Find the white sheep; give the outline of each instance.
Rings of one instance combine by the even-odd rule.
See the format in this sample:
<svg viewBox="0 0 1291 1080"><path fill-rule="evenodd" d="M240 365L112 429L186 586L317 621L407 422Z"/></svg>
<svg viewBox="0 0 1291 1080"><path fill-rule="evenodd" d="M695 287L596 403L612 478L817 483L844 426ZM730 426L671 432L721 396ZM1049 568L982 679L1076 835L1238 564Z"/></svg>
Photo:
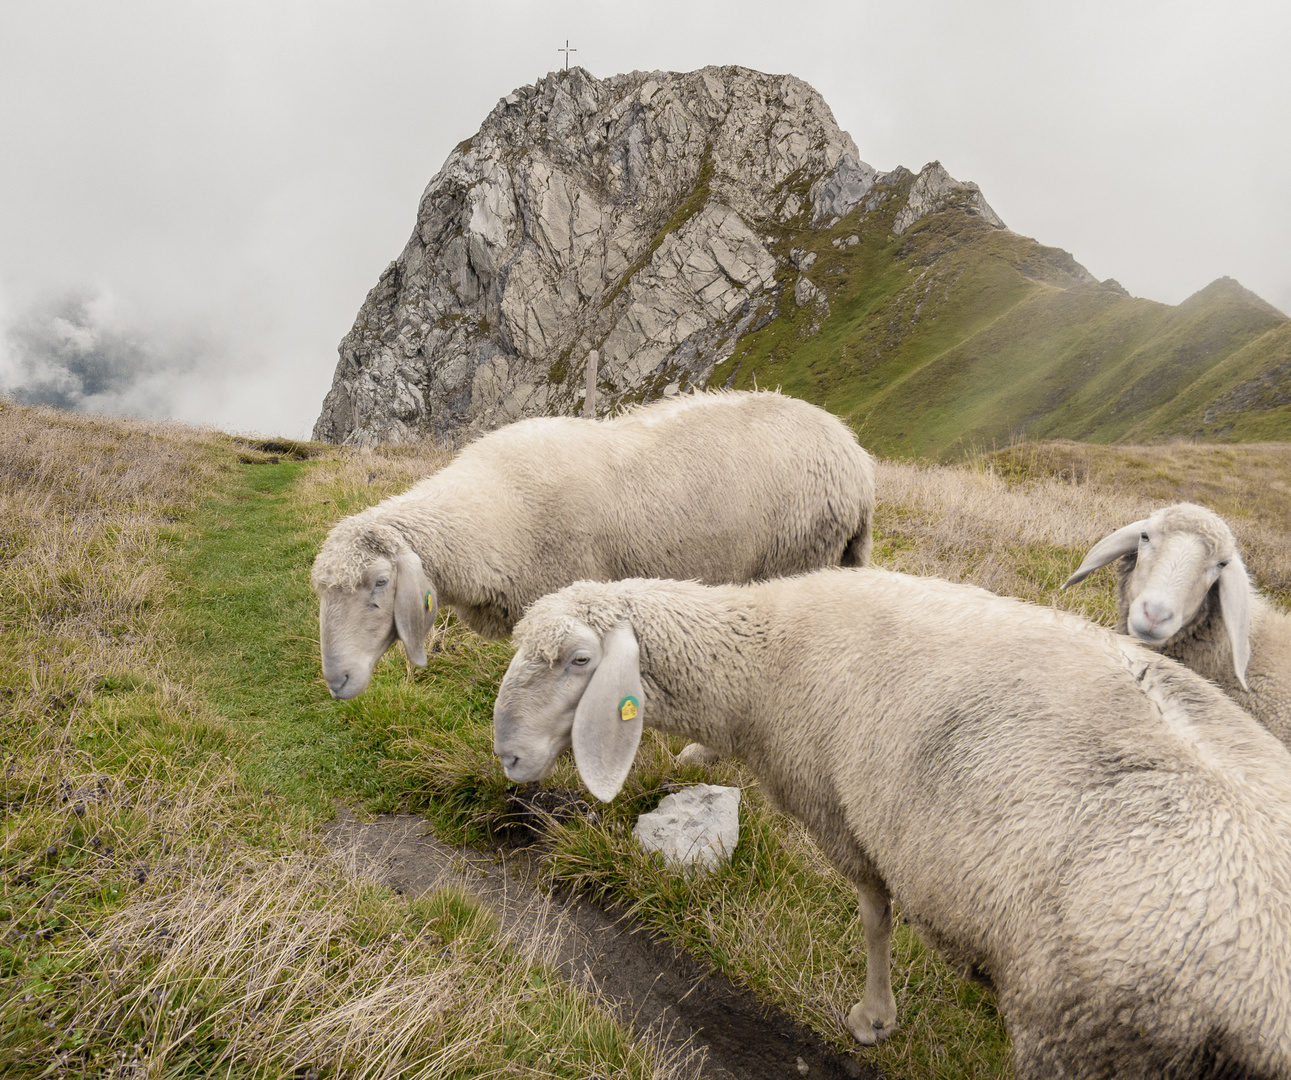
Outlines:
<svg viewBox="0 0 1291 1080"><path fill-rule="evenodd" d="M1062 588L1067 588L1116 559L1120 629L1215 682L1286 744L1291 747L1291 619L1253 588L1230 528L1217 514L1193 503L1169 506L1113 532L1096 544Z"/></svg>
<svg viewBox="0 0 1291 1080"><path fill-rule="evenodd" d="M867 960L864 995L846 1017L855 1038L869 1044L893 1031L898 1017L890 982L891 899L956 968L992 984L1009 1031L1017 1077L1291 1077L1291 754L1217 688L1171 660L1075 616L951 583L870 569L826 571L739 587L639 580L576 584L536 602L513 631L518 650L500 686L494 713L495 751L511 781L538 781L571 744L581 778L600 800L612 799L629 771L644 722L745 759L770 798L806 823L828 856L858 889Z"/></svg>
<svg viewBox="0 0 1291 1080"><path fill-rule="evenodd" d="M817 406L775 393L718 392L677 397L609 419L541 418L518 422L471 443L448 466L408 490L335 525L313 565L311 583L320 600L320 642L325 680L335 698L352 698L367 686L375 664L398 637L413 664L426 664L424 642L439 603L450 605L477 633L504 637L530 602L577 579L610 580L637 575L689 578L712 583L768 578L834 564L864 565L869 559L874 498L873 461L842 422Z"/></svg>

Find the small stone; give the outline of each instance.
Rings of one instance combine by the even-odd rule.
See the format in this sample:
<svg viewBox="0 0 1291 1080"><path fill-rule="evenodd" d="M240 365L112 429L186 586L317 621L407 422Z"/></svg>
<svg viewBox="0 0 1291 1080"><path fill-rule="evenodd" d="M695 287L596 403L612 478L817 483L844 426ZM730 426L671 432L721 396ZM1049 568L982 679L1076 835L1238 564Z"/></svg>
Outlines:
<svg viewBox="0 0 1291 1080"><path fill-rule="evenodd" d="M797 306L802 307L814 302L817 297L821 295L820 290L809 280L804 276L799 278L794 290L794 299Z"/></svg>
<svg viewBox="0 0 1291 1080"><path fill-rule="evenodd" d="M718 760L720 755L716 752L702 744L693 742L686 745L676 756L674 760L677 765L684 765L691 764L706 765Z"/></svg>
<svg viewBox="0 0 1291 1080"><path fill-rule="evenodd" d="M794 247L790 252L790 259L801 273L806 273L816 261L818 256L816 252L808 252L803 249Z"/></svg>
<svg viewBox="0 0 1291 1080"><path fill-rule="evenodd" d="M796 1060L797 1071L802 1075L806 1077L810 1070L809 1066L800 1055Z"/></svg>
<svg viewBox="0 0 1291 1080"><path fill-rule="evenodd" d="M639 817L633 832L645 850L661 852L666 860L684 866L702 865L705 869L713 869L734 852L739 840L738 808L741 794L739 787L699 784L666 796L654 811Z"/></svg>

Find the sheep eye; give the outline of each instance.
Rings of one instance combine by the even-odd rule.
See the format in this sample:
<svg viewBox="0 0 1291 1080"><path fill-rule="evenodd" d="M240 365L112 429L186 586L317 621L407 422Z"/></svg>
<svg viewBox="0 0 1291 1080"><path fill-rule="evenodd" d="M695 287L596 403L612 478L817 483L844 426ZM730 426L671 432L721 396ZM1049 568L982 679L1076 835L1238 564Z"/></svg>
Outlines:
<svg viewBox="0 0 1291 1080"><path fill-rule="evenodd" d="M571 666L576 667L586 667L590 661L590 656L578 655L573 658L570 662Z"/></svg>
<svg viewBox="0 0 1291 1080"><path fill-rule="evenodd" d="M378 578L375 582L375 587L383 587L387 585L389 580L388 578L383 576Z"/></svg>
<svg viewBox="0 0 1291 1080"><path fill-rule="evenodd" d="M1229 564L1229 560L1224 560L1217 563L1217 569L1222 571Z"/></svg>
<svg viewBox="0 0 1291 1080"><path fill-rule="evenodd" d="M1141 535L1141 543L1149 543L1150 539L1147 532L1143 532Z"/></svg>

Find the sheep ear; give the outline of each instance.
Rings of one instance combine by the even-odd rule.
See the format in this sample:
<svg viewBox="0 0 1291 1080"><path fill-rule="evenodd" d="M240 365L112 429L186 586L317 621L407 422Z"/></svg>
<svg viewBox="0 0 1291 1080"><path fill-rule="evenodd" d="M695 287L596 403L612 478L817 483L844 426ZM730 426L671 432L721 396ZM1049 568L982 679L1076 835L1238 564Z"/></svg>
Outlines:
<svg viewBox="0 0 1291 1080"><path fill-rule="evenodd" d="M425 574L419 557L409 549L402 549L395 559L396 574L394 611L396 630L410 661L417 666L426 666L425 638L434 624L437 607L437 599L434 589Z"/></svg>
<svg viewBox="0 0 1291 1080"><path fill-rule="evenodd" d="M1098 542L1090 550L1081 564L1061 587L1065 589L1081 581L1091 573L1121 557L1137 551L1141 535L1146 528L1147 520L1143 519L1122 527Z"/></svg>
<svg viewBox="0 0 1291 1080"><path fill-rule="evenodd" d="M1235 671L1239 683L1244 690L1249 690L1246 680L1246 672L1251 653L1250 634L1251 615L1250 608L1250 583L1242 559L1236 553L1219 575L1219 595L1221 612L1229 634Z"/></svg>
<svg viewBox="0 0 1291 1080"><path fill-rule="evenodd" d="M640 675L638 641L631 627L622 623L605 633L602 643L602 656L577 707L571 734L573 753L579 773L589 790L601 801L609 802L620 790L632 765L642 732L643 693Z"/></svg>

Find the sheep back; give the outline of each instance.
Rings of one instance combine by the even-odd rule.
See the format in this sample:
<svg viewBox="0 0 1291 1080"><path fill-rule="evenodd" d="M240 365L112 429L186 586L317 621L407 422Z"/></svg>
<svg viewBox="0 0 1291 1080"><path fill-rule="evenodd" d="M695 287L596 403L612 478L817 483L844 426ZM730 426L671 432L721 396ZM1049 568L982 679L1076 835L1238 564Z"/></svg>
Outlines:
<svg viewBox="0 0 1291 1080"><path fill-rule="evenodd" d="M832 564L864 564L869 558L874 497L873 462L843 423L817 406L772 392L718 392L690 395L638 408L613 419L537 418L514 423L468 445L448 466L406 491L337 526L316 562L315 582L359 560L341 550L369 525L391 527L416 550L443 603L452 604L473 628L492 637L507 634L530 602L577 579L608 580L639 575L721 582L754 580L797 573Z"/></svg>

